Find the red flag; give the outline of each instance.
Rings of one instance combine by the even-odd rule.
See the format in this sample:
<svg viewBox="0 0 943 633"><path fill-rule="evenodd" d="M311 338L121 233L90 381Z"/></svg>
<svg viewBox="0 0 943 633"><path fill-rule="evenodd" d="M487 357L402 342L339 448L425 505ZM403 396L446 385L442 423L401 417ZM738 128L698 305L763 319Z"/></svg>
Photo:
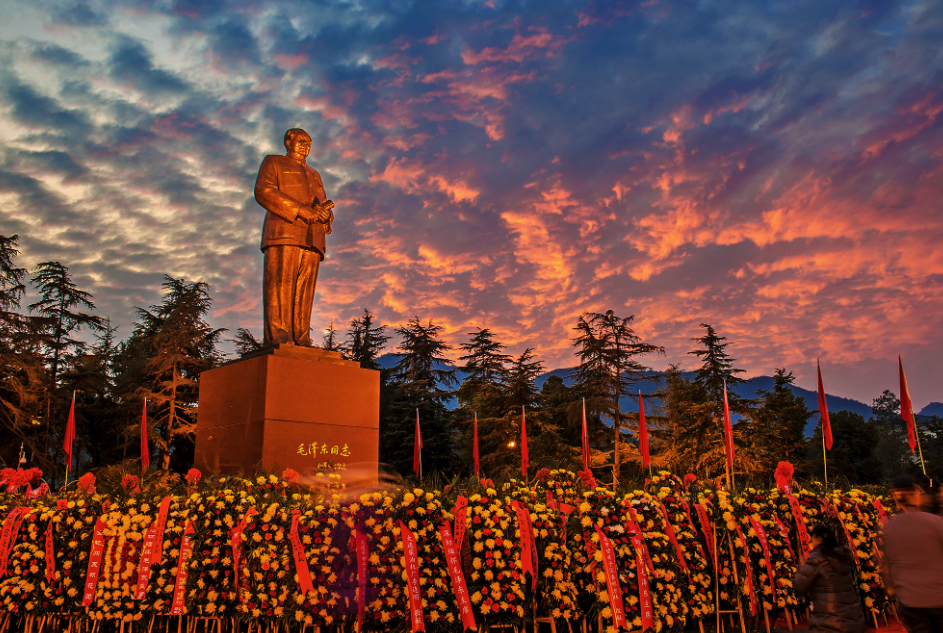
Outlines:
<svg viewBox="0 0 943 633"><path fill-rule="evenodd" d="M647 428L644 409L643 399L640 390L639 393L639 447L641 454L643 468L649 466L650 460L649 445Z"/></svg>
<svg viewBox="0 0 943 633"><path fill-rule="evenodd" d="M477 421L477 411L474 415L474 423L473 446L474 473L477 477L479 473L479 451L478 444Z"/></svg>
<svg viewBox="0 0 943 633"><path fill-rule="evenodd" d="M421 457L422 441L419 418L419 411L417 407L416 412L415 434L414 439L414 462L413 466L415 475L421 478Z"/></svg>
<svg viewBox="0 0 943 633"><path fill-rule="evenodd" d="M67 423L63 448L66 455L65 465L68 469L72 466L73 445L75 434L75 392L73 392L73 397Z"/></svg>
<svg viewBox="0 0 943 633"><path fill-rule="evenodd" d="M827 406L825 393L824 389L819 361L817 360L818 396L819 406L819 410L825 441L826 449L831 450L833 444L833 440Z"/></svg>
<svg viewBox="0 0 943 633"><path fill-rule="evenodd" d="M728 468L732 471L734 458L734 447L732 431L732 424L729 409L728 398L727 394L726 381L724 381L724 399L723 403L724 425L725 444L727 461Z"/></svg>
<svg viewBox="0 0 943 633"><path fill-rule="evenodd" d="M141 429L141 453L142 471L146 472L149 467L149 450L147 436L147 425L146 402L145 398L142 414Z"/></svg>
<svg viewBox="0 0 943 633"><path fill-rule="evenodd" d="M910 447L912 454L915 452L916 444L916 433L914 413L905 374L902 366L902 362L899 355L899 365L901 416L907 424L908 443Z"/></svg>
<svg viewBox="0 0 943 633"><path fill-rule="evenodd" d="M527 480L527 473L529 458L527 443L526 426L526 420L524 407L522 407L521 438L522 475L523 479Z"/></svg>
<svg viewBox="0 0 943 633"><path fill-rule="evenodd" d="M585 404L585 398L583 398L582 411L582 419L581 440L582 452L583 470L586 471L590 469L590 458L588 434Z"/></svg>

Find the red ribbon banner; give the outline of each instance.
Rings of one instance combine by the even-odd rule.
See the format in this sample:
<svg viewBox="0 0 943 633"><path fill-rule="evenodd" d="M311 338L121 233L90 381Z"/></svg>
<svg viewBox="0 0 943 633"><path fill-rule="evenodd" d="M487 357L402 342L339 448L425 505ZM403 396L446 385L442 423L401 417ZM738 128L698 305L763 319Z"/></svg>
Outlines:
<svg viewBox="0 0 943 633"><path fill-rule="evenodd" d="M879 499L872 500L873 507L877 510L880 522L881 522L882 526L886 525L889 520L885 509Z"/></svg>
<svg viewBox="0 0 943 633"><path fill-rule="evenodd" d="M474 615L472 605L469 598L467 587L460 564L459 552L454 541L447 520L440 525L439 531L446 559L448 572L450 577L452 588L457 601L464 629L478 630Z"/></svg>
<svg viewBox="0 0 943 633"><path fill-rule="evenodd" d="M657 578L661 575L654 567L641 526L633 507L629 504L627 507L629 511L631 518L629 522L629 527L633 529L637 536L633 537L633 542L642 553L646 564L652 575Z"/></svg>
<svg viewBox="0 0 943 633"><path fill-rule="evenodd" d="M849 547L857 565L860 570L860 564L859 557L851 536L844 522L836 508L832 506L834 513L840 524L846 537Z"/></svg>
<svg viewBox="0 0 943 633"><path fill-rule="evenodd" d="M458 496L453 512L454 522L454 538L457 550L461 550L466 530L466 524L468 504L468 500L463 496Z"/></svg>
<svg viewBox="0 0 943 633"><path fill-rule="evenodd" d="M781 535L787 546L794 561L796 558L795 553L792 547L789 536L788 530L778 516L773 516Z"/></svg>
<svg viewBox="0 0 943 633"><path fill-rule="evenodd" d="M751 515L750 520L751 525L756 533L762 547L768 574L769 582L775 598L776 592L776 585L773 565L771 559L767 533L759 520Z"/></svg>
<svg viewBox="0 0 943 633"><path fill-rule="evenodd" d="M83 593L82 607L90 606L94 598L101 569L101 560L105 544L105 538L103 534L106 524L103 517L99 517L94 525L92 547L89 558L89 563Z"/></svg>
<svg viewBox="0 0 943 633"><path fill-rule="evenodd" d="M366 588L368 571L369 553L369 546L367 535L357 527L354 534L355 543L355 547L358 569L358 588L357 593L358 615L358 633L362 633L366 601Z"/></svg>
<svg viewBox="0 0 943 633"><path fill-rule="evenodd" d="M598 536L603 557L607 588L614 626L628 628L626 620L622 594L618 576L614 550L610 540L603 534L600 528L596 526L596 532Z"/></svg>
<svg viewBox="0 0 943 633"><path fill-rule="evenodd" d="M138 571L138 580L134 598L142 601L146 596L152 565L159 564L162 559L163 547L163 537L171 499L168 495L162 499L157 518L153 521L145 534Z"/></svg>
<svg viewBox="0 0 943 633"><path fill-rule="evenodd" d="M404 554L403 565L407 572L410 619L413 633L420 631L425 631L419 577L417 547L415 537L403 522L398 521L401 533L401 540Z"/></svg>
<svg viewBox="0 0 943 633"><path fill-rule="evenodd" d="M2 532L0 532L0 578L7 576L8 570L9 558L14 546L22 520L28 512L29 508L22 506L16 508L9 513L3 524Z"/></svg>
<svg viewBox="0 0 943 633"><path fill-rule="evenodd" d="M658 502L656 506L661 514L665 524L666 533L676 550L677 556L681 567L690 578L689 568L685 559L683 551L677 540L675 532L670 520L667 510L663 504Z"/></svg>
<svg viewBox="0 0 943 633"><path fill-rule="evenodd" d="M255 508L250 508L246 513L240 523L229 531L232 549L234 573L233 581L235 589L239 597L239 602L244 602L244 597L241 588L241 572L243 567L241 558L242 550L242 545L244 540L243 533L250 521L252 516L258 513Z"/></svg>
<svg viewBox="0 0 943 633"><path fill-rule="evenodd" d="M520 542L522 569L524 573L530 572L534 588L536 588L537 580L537 572L536 547L533 537L529 510L521 505L518 501L514 500L512 503L515 509L518 519L518 523L520 534Z"/></svg>
<svg viewBox="0 0 943 633"><path fill-rule="evenodd" d="M788 492L787 497L791 507L797 527L801 549L804 555L810 551L810 538L806 524L802 513L801 506L797 498L792 494Z"/></svg>
<svg viewBox="0 0 943 633"><path fill-rule="evenodd" d="M751 615L756 615L758 610L752 577L752 569L750 559L749 546L738 524L736 530L737 534L741 541L743 547L746 571L746 582L749 592L749 598Z"/></svg>
<svg viewBox="0 0 943 633"><path fill-rule="evenodd" d="M47 583L51 585L55 578L55 558L53 536L54 523L51 517L46 530L45 539L45 549L46 577Z"/></svg>
<svg viewBox="0 0 943 633"><path fill-rule="evenodd" d="M180 551L173 595L172 604L171 615L181 615L185 612L186 594L186 585L188 577L189 562L192 555L193 546L191 537L195 532L192 521L188 521L185 530L181 539Z"/></svg>
<svg viewBox="0 0 943 633"><path fill-rule="evenodd" d="M692 519L688 502L683 499L679 499L685 512L686 518L691 531L695 538L694 542L698 550L701 559L706 559L703 548L698 537L698 532L694 524ZM710 563L712 566L713 562L711 559Z"/></svg>
<svg viewBox="0 0 943 633"><path fill-rule="evenodd" d="M298 534L299 515L297 510L293 511L289 539L292 549L292 553L298 578L298 582L303 596L310 592L314 592L311 575L309 570L303 545Z"/></svg>
<svg viewBox="0 0 943 633"><path fill-rule="evenodd" d="M716 558L714 548L714 539L709 516L706 510L702 504L695 504L695 508L700 520L704 537L709 551L711 563L711 565Z"/></svg>

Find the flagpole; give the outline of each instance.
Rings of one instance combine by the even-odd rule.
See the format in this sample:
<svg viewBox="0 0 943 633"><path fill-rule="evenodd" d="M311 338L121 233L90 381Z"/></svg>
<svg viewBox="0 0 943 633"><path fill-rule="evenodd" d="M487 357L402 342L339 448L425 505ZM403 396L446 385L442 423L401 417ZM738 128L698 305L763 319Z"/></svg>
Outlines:
<svg viewBox="0 0 943 633"><path fill-rule="evenodd" d="M922 448L919 437L919 434L916 422L916 416L914 413L914 433L919 453L923 474L926 475L926 470L923 456L922 452Z"/></svg>
<svg viewBox="0 0 943 633"><path fill-rule="evenodd" d="M827 457L825 437L824 424L822 426L822 439L823 457L823 461L824 477L826 489L828 485L827 472Z"/></svg>

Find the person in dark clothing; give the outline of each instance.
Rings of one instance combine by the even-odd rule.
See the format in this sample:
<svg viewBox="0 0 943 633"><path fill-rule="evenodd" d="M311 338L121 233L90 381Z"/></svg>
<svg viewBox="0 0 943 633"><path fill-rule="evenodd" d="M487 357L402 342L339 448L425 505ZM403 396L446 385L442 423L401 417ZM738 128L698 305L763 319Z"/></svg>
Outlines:
<svg viewBox="0 0 943 633"><path fill-rule="evenodd" d="M898 611L908 633L943 633L943 518L927 511L929 494L921 487L921 483L930 488L929 482L913 477L900 477L894 480L892 491L902 510L890 518L883 530L883 552L885 584L891 597L898 599Z"/></svg>
<svg viewBox="0 0 943 633"><path fill-rule="evenodd" d="M808 625L811 631L851 633L863 633L866 626L859 598L855 590L851 555L847 548L840 546L833 530L826 525L818 524L811 532L812 551L802 565L793 583L796 595L808 594L813 607Z"/></svg>

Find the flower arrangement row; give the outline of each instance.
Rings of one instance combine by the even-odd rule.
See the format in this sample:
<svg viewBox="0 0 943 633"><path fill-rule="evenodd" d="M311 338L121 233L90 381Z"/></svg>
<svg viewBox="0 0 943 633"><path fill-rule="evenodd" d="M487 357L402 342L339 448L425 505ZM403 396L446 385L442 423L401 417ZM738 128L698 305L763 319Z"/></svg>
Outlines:
<svg viewBox="0 0 943 633"><path fill-rule="evenodd" d="M858 490L832 492L822 497L786 486L769 490L747 489L733 495L714 482L660 472L642 489L619 495L595 483L590 474L543 470L533 482L512 480L498 487L486 478L439 490L398 488L373 491L354 498L324 497L297 483L297 475L202 479L192 470L179 494L152 493L131 475L117 494L97 494L93 475L85 475L73 492L56 494L13 486L0 496L0 613L9 618L68 617L91 622L135 622L173 615L294 627L345 625L369 632L407 627L413 631L459 631L498 624L520 625L538 618L601 621L608 629L678 631L713 616L717 608L757 615L804 611L803 597L794 595L791 582L808 542L808 530L817 522L830 521L853 549L862 605L876 614L887 604L874 545L887 512L880 500Z"/></svg>

